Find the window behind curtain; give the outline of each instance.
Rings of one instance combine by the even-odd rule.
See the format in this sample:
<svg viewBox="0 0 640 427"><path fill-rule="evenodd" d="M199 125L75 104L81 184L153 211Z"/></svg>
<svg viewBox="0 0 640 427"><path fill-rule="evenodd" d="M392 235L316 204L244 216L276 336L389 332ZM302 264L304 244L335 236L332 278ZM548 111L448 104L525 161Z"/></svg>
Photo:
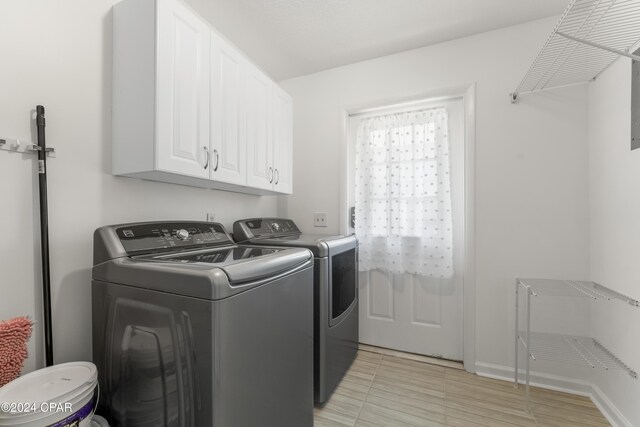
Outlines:
<svg viewBox="0 0 640 427"><path fill-rule="evenodd" d="M445 108L436 108L370 117L361 119L357 132L355 178L356 235L360 242L360 270L366 271L376 269L398 273L410 273L436 277L452 277L453 270L451 195L448 132L448 115Z"/></svg>

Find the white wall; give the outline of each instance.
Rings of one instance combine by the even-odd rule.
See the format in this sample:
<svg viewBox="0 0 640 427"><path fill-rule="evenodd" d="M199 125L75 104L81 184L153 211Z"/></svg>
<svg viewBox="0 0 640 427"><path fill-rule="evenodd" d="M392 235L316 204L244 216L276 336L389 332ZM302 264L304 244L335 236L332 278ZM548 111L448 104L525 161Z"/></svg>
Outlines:
<svg viewBox="0 0 640 427"><path fill-rule="evenodd" d="M556 22L553 18L499 30L280 82L283 87L294 99L294 195L280 202L288 213L307 232L339 233L339 223L342 141L342 116L345 110L420 95L435 89L477 82L476 185L476 208L477 300L476 333L477 362L510 367L513 362L513 290L515 277L586 278L589 270L587 167L587 89L583 86L523 97L517 105L510 104L508 93L514 90ZM312 214L319 211L327 212L329 227L325 229L313 228Z"/></svg>
<svg viewBox="0 0 640 427"><path fill-rule="evenodd" d="M276 197L258 197L115 177L111 176L111 51L112 21L110 9L115 0L99 1L69 0L60 1L26 0L0 3L0 37L2 48L2 65L0 69L0 135L36 141L30 113L38 103L46 107L48 145L56 147L57 157L49 161L49 184L51 263L55 352L55 362L91 359L90 270L92 263L92 233L98 226L128 221L171 219L205 220L205 212L215 212L219 221L228 227L238 217L276 214ZM41 327L38 199L34 157L0 151L0 219L2 226L0 242L0 319L29 314L39 321L30 343L26 371L42 365Z"/></svg>
<svg viewBox="0 0 640 427"><path fill-rule="evenodd" d="M640 150L630 151L631 106L631 64L629 59L623 58L618 60L589 87L589 175L591 230L591 276L593 280L636 299L640 299L640 200L638 188L640 181ZM593 321L596 337L621 359L634 369L640 372L640 308L633 308L623 303L601 304ZM627 418L628 425L640 426L640 382L622 374L613 373L599 376L595 383ZM640 120L636 115L633 120Z"/></svg>

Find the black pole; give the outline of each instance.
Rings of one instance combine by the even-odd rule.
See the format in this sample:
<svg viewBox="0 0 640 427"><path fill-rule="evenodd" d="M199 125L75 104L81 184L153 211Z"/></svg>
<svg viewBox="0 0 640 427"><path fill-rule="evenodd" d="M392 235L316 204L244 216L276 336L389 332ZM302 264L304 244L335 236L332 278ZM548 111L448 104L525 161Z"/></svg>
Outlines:
<svg viewBox="0 0 640 427"><path fill-rule="evenodd" d="M43 106L39 105L36 108L36 118L38 150L39 202L40 200L40 221L41 243L41 252L43 295L43 302L45 350L45 362L47 367L53 365L53 349L52 326L51 301L49 252L48 219L47 185L46 162L45 121L45 111Z"/></svg>

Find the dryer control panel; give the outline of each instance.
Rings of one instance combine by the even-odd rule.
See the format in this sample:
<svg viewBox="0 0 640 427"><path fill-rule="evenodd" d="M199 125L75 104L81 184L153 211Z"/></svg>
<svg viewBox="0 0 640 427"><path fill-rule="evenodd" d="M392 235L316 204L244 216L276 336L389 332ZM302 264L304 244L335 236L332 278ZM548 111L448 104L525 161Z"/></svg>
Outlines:
<svg viewBox="0 0 640 427"><path fill-rule="evenodd" d="M294 235L301 234L301 231L293 221L289 219L277 218L254 218L234 222L234 234L237 240L239 239L244 241L258 237L273 237L283 235Z"/></svg>
<svg viewBox="0 0 640 427"><path fill-rule="evenodd" d="M222 225L218 223L194 222L153 222L127 225L122 226L116 229L116 233L124 249L129 255L161 251L165 249L177 249L210 246L233 245L232 240Z"/></svg>

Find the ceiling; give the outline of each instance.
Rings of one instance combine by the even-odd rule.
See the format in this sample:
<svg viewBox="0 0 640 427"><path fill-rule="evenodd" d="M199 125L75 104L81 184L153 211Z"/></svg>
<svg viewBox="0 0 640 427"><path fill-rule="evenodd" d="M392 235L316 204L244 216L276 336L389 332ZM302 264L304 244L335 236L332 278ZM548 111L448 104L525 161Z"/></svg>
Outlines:
<svg viewBox="0 0 640 427"><path fill-rule="evenodd" d="M567 5L567 0L274 0L191 0L194 6L208 17L214 26L276 80L280 80L403 51L555 15L560 15Z"/></svg>

